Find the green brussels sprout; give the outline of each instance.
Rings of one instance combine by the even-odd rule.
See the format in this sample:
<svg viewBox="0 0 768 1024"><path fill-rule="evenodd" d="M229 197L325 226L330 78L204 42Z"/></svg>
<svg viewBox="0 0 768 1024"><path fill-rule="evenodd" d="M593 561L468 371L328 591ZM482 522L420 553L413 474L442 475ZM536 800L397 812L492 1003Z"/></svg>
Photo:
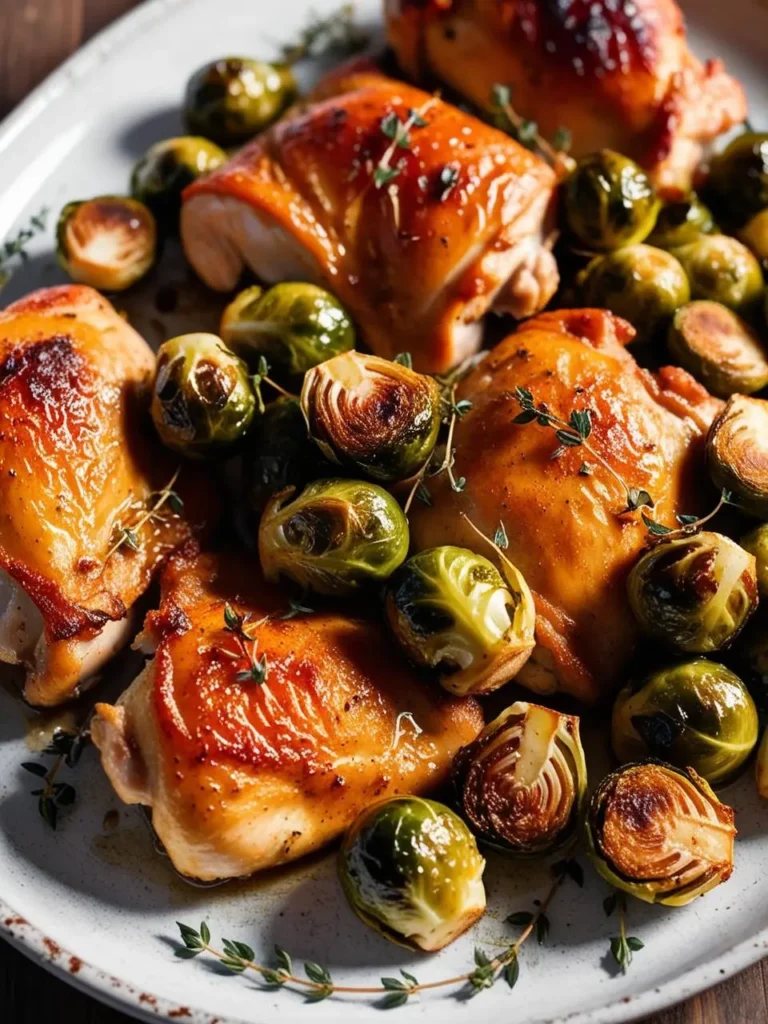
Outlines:
<svg viewBox="0 0 768 1024"><path fill-rule="evenodd" d="M388 482L406 479L419 471L434 450L440 428L440 403L438 386L434 379L393 361L357 352L347 352L323 363L306 373L301 395L301 403L311 436L326 457L340 465L359 470L376 480Z"/></svg>
<svg viewBox="0 0 768 1024"><path fill-rule="evenodd" d="M651 755L680 768L691 767L712 785L722 784L735 775L754 749L758 736L758 718L755 704L742 680L723 665L704 659L696 659L655 671L635 685L629 685L620 692L613 707L611 730L613 751L621 762L635 761Z"/></svg>
<svg viewBox="0 0 768 1024"><path fill-rule="evenodd" d="M410 660L416 665L438 671L441 684L452 693L460 695L486 692L496 689L514 677L529 658L534 646L535 609L533 599L522 574L510 563L505 565L506 580L489 560L465 548L442 546L423 551L411 557L388 583L385 599L386 615L393 634Z"/></svg>
<svg viewBox="0 0 768 1024"><path fill-rule="evenodd" d="M563 203L565 221L572 235L591 251L607 251L642 242L652 230L659 210L660 203L649 177L633 160L613 151L605 149L581 158L565 183Z"/></svg>
<svg viewBox="0 0 768 1024"><path fill-rule="evenodd" d="M713 233L716 229L715 221L710 210L695 193L689 193L686 197L666 202L659 211L653 230L646 240L649 245L668 250L696 241L700 235Z"/></svg>
<svg viewBox="0 0 768 1024"><path fill-rule="evenodd" d="M482 878L485 862L479 852L474 838L464 822L447 807L434 801L412 796L398 796L375 803L361 814L347 833L339 854L338 865L341 885L351 907L364 923L397 944L430 952L443 948L472 926L484 914L486 899Z"/></svg>
<svg viewBox="0 0 768 1024"><path fill-rule="evenodd" d="M355 332L348 313L330 293L311 283L280 283L265 291L255 285L240 293L226 308L222 317L220 330L225 342L251 365L255 366L260 356L264 356L279 377L294 383L309 370L326 360L355 347Z"/></svg>
<svg viewBox="0 0 768 1024"><path fill-rule="evenodd" d="M690 300L690 290L687 277L679 262L671 253L646 245L633 245L594 259L579 276L577 283L581 293L582 305L590 307L604 307L627 320L635 327L639 341L648 342L661 330L666 329L675 311Z"/></svg>
<svg viewBox="0 0 768 1024"><path fill-rule="evenodd" d="M707 440L707 459L711 479L720 488L732 492L743 509L761 519L768 519L768 402L753 397L733 395L711 425Z"/></svg>
<svg viewBox="0 0 768 1024"><path fill-rule="evenodd" d="M689 768L684 769L650 759L644 762L625 764L601 781L590 802L586 824L587 851L598 873L613 886L646 902L677 906L685 905L728 879L732 873L735 830L733 810L718 799L707 782Z"/></svg>
<svg viewBox="0 0 768 1024"><path fill-rule="evenodd" d="M757 260L747 247L736 239L725 235L702 235L697 241L675 250L675 254L689 279L692 298L718 302L738 313L749 314L762 299L764 286L762 271Z"/></svg>
<svg viewBox="0 0 768 1024"><path fill-rule="evenodd" d="M712 160L707 186L707 192L716 211L733 226L740 227L754 215L768 206L768 133L759 133L748 131L735 138L725 149Z"/></svg>
<svg viewBox="0 0 768 1024"><path fill-rule="evenodd" d="M267 581L274 582L284 575L305 589L328 595L351 593L365 586L386 580L406 557L409 545L408 523L399 505L389 493L377 485L363 481L332 478L309 483L300 494L294 497L294 488L287 488L273 497L264 510L259 529L259 551L262 568Z"/></svg>
<svg viewBox="0 0 768 1024"><path fill-rule="evenodd" d="M226 153L218 146L203 137L185 136L167 139L152 145L135 165L131 177L131 194L150 208L160 224L168 230L177 230L183 190L196 179L224 164L227 159Z"/></svg>
<svg viewBox="0 0 768 1024"><path fill-rule="evenodd" d="M741 546L755 557L756 567L756 576L760 598L768 598L768 524L762 523L741 538L739 542Z"/></svg>
<svg viewBox="0 0 768 1024"><path fill-rule="evenodd" d="M297 88L290 66L286 64L272 64L248 58L226 57L207 64L192 75L187 84L183 112L186 128L192 134L201 135L224 147L240 145L259 133L278 118L297 97Z"/></svg>
<svg viewBox="0 0 768 1024"><path fill-rule="evenodd" d="M156 258L157 234L155 219L146 206L132 198L116 196L101 196L90 200L69 202L62 209L56 229L57 257L60 264L73 280L103 291L123 291L141 279L151 268Z"/></svg>
<svg viewBox="0 0 768 1024"><path fill-rule="evenodd" d="M768 727L763 731L763 736L758 751L755 768L755 778L758 795L762 798L768 798Z"/></svg>
<svg viewBox="0 0 768 1024"><path fill-rule="evenodd" d="M764 270L768 265L768 208L754 215L738 233L739 240L748 247L753 254L760 262Z"/></svg>
<svg viewBox="0 0 768 1024"><path fill-rule="evenodd" d="M628 576L629 603L640 626L648 633L659 637L677 649L690 653L707 653L724 649L733 642L757 606L758 599L754 557L729 538L713 532L704 532L662 541L641 556Z"/></svg>
<svg viewBox="0 0 768 1024"><path fill-rule="evenodd" d="M158 353L151 405L151 414L159 436L165 445L182 455L192 458L200 458L225 452L244 436L254 417L256 403L246 365L224 346L220 338L212 334L196 333L176 337L162 344Z"/></svg>
<svg viewBox="0 0 768 1024"><path fill-rule="evenodd" d="M579 732L579 719L526 701L517 701L486 726L474 742L463 748L455 759L452 773L458 808L480 841L502 852L523 855L545 855L555 851L572 837L580 820L587 787L587 769Z"/></svg>
<svg viewBox="0 0 768 1024"><path fill-rule="evenodd" d="M689 371L715 395L727 397L737 392L748 394L759 390L768 385L768 351L752 329L733 311L716 302L698 300L687 304L676 311L668 335L668 348L673 359Z"/></svg>

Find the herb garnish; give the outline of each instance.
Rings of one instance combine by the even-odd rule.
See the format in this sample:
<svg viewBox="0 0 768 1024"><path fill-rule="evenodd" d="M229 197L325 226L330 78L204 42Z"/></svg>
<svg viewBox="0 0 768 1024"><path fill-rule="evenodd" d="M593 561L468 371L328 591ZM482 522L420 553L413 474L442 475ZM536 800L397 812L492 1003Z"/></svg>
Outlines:
<svg viewBox="0 0 768 1024"><path fill-rule="evenodd" d="M289 599L289 611L280 616L280 619L284 621L290 620L299 616L314 613L314 609L298 600Z"/></svg>
<svg viewBox="0 0 768 1024"><path fill-rule="evenodd" d="M115 527L116 539L109 550L105 558L105 565L116 551L123 547L127 547L138 553L141 549L139 534L143 527L149 522L167 522L167 516L160 513L163 506L167 504L173 515L180 515L183 511L184 504L177 492L173 489L181 471L180 466L163 489L149 495L150 504L131 526L123 526L119 520Z"/></svg>
<svg viewBox="0 0 768 1024"><path fill-rule="evenodd" d="M623 894L615 892L603 900L603 906L606 916L611 916L618 908L619 920L619 935L610 938L610 953L613 959L620 969L622 974L626 974L632 960L632 954L644 948L644 943L636 937L626 935L626 900Z"/></svg>
<svg viewBox="0 0 768 1024"><path fill-rule="evenodd" d="M269 377L271 368L268 362L264 356L260 354L257 365L257 372L251 376L251 383L256 398L257 408L260 414L264 413L266 408L261 391L262 384L266 384L270 386L283 396L289 398L298 399L299 396L289 392Z"/></svg>
<svg viewBox="0 0 768 1024"><path fill-rule="evenodd" d="M340 58L349 56L365 48L369 42L369 35L355 23L355 3L345 3L335 11L324 17L311 13L307 23L294 43L283 45L281 49L283 58L286 62L294 64L307 59L315 59L323 57Z"/></svg>
<svg viewBox="0 0 768 1024"><path fill-rule="evenodd" d="M400 175L402 168L399 163L393 166L391 161L398 149L410 150L410 133L413 128L425 127L427 123L423 116L436 101L436 97L431 97L417 110L410 109L408 119L404 123L394 111L381 118L380 127L383 135L392 141L375 167L373 173L373 184L378 190L388 184Z"/></svg>
<svg viewBox="0 0 768 1024"><path fill-rule="evenodd" d="M26 762L21 764L22 768L43 781L43 788L31 791L31 795L38 797L38 810L41 817L52 829L56 830L60 811L73 805L76 799L76 790L70 783L57 781L58 772L64 766L71 769L75 767L90 736L87 726L82 726L75 734L58 728L54 731L50 744L41 752L45 755L55 755L56 759L50 768L38 762Z"/></svg>
<svg viewBox="0 0 768 1024"><path fill-rule="evenodd" d="M14 264L15 260L21 263L26 262L29 258L26 248L27 244L39 233L45 230L49 211L45 206L37 214L30 217L28 226L20 229L15 236L5 240L0 247L0 289L6 285L12 276L15 269Z"/></svg>
<svg viewBox="0 0 768 1024"><path fill-rule="evenodd" d="M715 517L720 510L726 505L732 505L738 508L738 503L734 502L732 494L729 490L723 489L716 505L713 510L701 518L690 515L677 515L676 518L680 526L676 528L669 527L654 520L643 512L642 518L651 537L670 539L692 535L696 533L708 522Z"/></svg>
<svg viewBox="0 0 768 1024"><path fill-rule="evenodd" d="M563 177L575 168L575 161L567 155L571 145L571 133L564 126L558 129L551 144L539 134L538 124L534 121L521 117L512 106L512 90L510 86L496 83L492 88L491 101L494 112L506 122L503 128L525 147L538 152L547 159L559 176Z"/></svg>
<svg viewBox="0 0 768 1024"><path fill-rule="evenodd" d="M220 649L222 653L235 660L245 659L248 665L246 669L237 672L235 678L237 682L249 682L261 686L267 678L268 664L267 657L265 653L258 659L256 655L258 640L253 638L248 631L265 623L271 617L267 616L256 622L249 622L250 614L241 615L227 602L223 613L225 630L233 636L238 647L238 652L233 652L226 649Z"/></svg>

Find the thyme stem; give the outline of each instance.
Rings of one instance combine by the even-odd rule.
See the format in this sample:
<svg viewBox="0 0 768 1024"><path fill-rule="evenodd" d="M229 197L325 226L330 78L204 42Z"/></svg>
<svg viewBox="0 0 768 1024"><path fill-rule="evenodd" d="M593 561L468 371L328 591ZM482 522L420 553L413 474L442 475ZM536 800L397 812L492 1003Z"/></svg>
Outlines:
<svg viewBox="0 0 768 1024"><path fill-rule="evenodd" d="M120 528L118 539L109 550L104 561L105 567L113 555L126 543L135 547L137 534L150 520L158 518L158 512L169 501L181 503L179 498L173 489L181 471L181 467L179 466L166 486L157 494L157 499L139 518L131 527Z"/></svg>

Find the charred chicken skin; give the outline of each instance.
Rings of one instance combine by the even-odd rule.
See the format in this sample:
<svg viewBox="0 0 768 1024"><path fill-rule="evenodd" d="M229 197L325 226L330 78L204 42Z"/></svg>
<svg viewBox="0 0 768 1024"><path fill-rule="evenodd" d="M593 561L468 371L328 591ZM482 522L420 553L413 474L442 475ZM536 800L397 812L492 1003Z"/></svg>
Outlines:
<svg viewBox="0 0 768 1024"><path fill-rule="evenodd" d="M178 465L144 430L139 392L149 385L155 358L144 341L95 290L80 286L65 286L37 291L0 312L0 473L2 496L0 524L0 661L27 666L25 697L35 705L52 705L73 696L115 650L131 638L131 608L146 589L160 560L191 535L190 522L202 527L208 513L195 497L194 477L182 473L175 487L187 498L189 521L165 508L163 518L150 521L140 532L138 552L125 545L112 550L120 529L134 524L152 494L168 483Z"/></svg>
<svg viewBox="0 0 768 1024"><path fill-rule="evenodd" d="M189 551L173 556L164 572L161 611L149 614L142 640L155 656L115 706L100 704L91 729L106 771L121 800L150 807L153 826L179 873L202 880L241 876L297 858L336 838L374 799L398 793L423 793L445 780L457 749L475 738L483 724L480 709L472 699L455 699L424 682L402 661L380 625L331 610L285 620L288 603L280 591L261 582L259 568L233 556L202 556ZM245 619L246 647L258 659L266 657L267 673L261 685L246 679L249 657L225 624L226 603Z"/></svg>
<svg viewBox="0 0 768 1024"><path fill-rule="evenodd" d="M650 171L661 190L670 193L690 188L693 173L701 158L703 146L746 117L746 99L740 84L725 72L721 60L699 61L688 48L682 13L672 0L476 0L385 0L389 39L405 72L419 82L435 78L447 83L482 109L489 110L494 84L511 86L514 107L520 115L536 121L543 136L551 139L562 125L571 130L576 156L607 147L633 157Z"/></svg>
<svg viewBox="0 0 768 1024"><path fill-rule="evenodd" d="M351 310L369 347L386 358L408 349L418 370L443 372L480 348L482 316L491 308L524 318L543 308L557 287L557 267L548 246L554 173L543 161L505 135L432 95L370 72L334 75L318 94L326 97L289 116L247 146L224 167L191 185L185 192L180 228L187 257L208 286L225 291L235 287L245 266L268 284L287 279L307 280L328 287Z"/></svg>
<svg viewBox="0 0 768 1024"><path fill-rule="evenodd" d="M411 513L412 536L420 549L449 543L487 552L466 517L489 538L503 522L509 539L508 557L523 573L533 593L537 609L536 649L517 680L541 693L563 690L591 704L611 695L621 681L636 638L636 627L625 595L627 575L649 538L638 512L621 514L628 501L624 485L649 492L655 502L652 517L675 527L675 514L701 511L702 503L693 478L702 475L704 436L719 404L683 370L665 367L655 376L640 368L624 346L635 333L627 323L602 310L567 310L543 314L527 322L490 352L460 386L457 397L474 403L456 425L454 476L467 478L464 491L455 494L444 474L430 481L431 507L415 503ZM515 423L522 411L516 388L526 389L536 402L567 422L573 410L591 410L590 444L609 465L605 467L580 446L561 446L553 430L535 422Z"/></svg>

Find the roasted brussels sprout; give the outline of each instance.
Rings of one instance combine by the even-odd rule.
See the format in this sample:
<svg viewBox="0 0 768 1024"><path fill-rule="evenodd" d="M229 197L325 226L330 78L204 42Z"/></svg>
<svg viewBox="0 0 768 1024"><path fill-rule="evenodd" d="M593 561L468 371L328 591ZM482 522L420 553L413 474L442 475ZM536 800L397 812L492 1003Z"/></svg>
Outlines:
<svg viewBox="0 0 768 1024"><path fill-rule="evenodd" d="M768 401L735 394L712 422L707 440L707 458L711 478L717 486L733 493L743 509L759 518L768 519Z"/></svg>
<svg viewBox="0 0 768 1024"><path fill-rule="evenodd" d="M486 899L482 878L485 862L479 852L474 838L462 820L447 807L434 801L412 796L399 796L378 802L361 814L347 833L339 854L339 874L343 890L353 910L365 923L390 940L401 945L430 952L443 948L472 926L484 914Z"/></svg>
<svg viewBox="0 0 768 1024"><path fill-rule="evenodd" d="M131 175L131 194L150 208L160 224L167 229L175 230L178 225L182 191L197 178L221 166L227 159L225 152L218 146L203 137L185 136L167 139L153 145L136 164Z"/></svg>
<svg viewBox="0 0 768 1024"><path fill-rule="evenodd" d="M659 200L647 174L632 160L611 150L605 149L580 159L564 186L564 215L569 231L583 245L592 251L607 251L641 242L647 237L653 228L659 208Z"/></svg>
<svg viewBox="0 0 768 1024"><path fill-rule="evenodd" d="M738 233L739 240L747 246L753 254L760 262L764 270L768 267L768 208L754 215Z"/></svg>
<svg viewBox="0 0 768 1024"><path fill-rule="evenodd" d="M758 719L755 704L741 679L723 665L702 658L674 665L654 672L635 685L629 685L620 692L614 704L611 729L613 751L620 761L635 761L651 755L681 768L691 767L712 785L721 784L735 775L753 750L758 738Z"/></svg>
<svg viewBox="0 0 768 1024"><path fill-rule="evenodd" d="M290 66L283 64L273 64L242 57L226 57L205 65L192 75L187 84L183 113L187 131L201 135L224 147L235 146L247 141L277 119L297 96L296 84Z"/></svg>
<svg viewBox="0 0 768 1024"><path fill-rule="evenodd" d="M758 795L763 798L768 798L768 728L766 728L763 735L758 751L755 768L755 778Z"/></svg>
<svg viewBox="0 0 768 1024"><path fill-rule="evenodd" d="M254 365L260 356L265 356L277 375L293 382L323 361L354 348L355 332L348 314L330 293L311 283L279 283L265 292L255 285L240 293L225 309L221 323L221 334L227 344L250 364Z"/></svg>
<svg viewBox="0 0 768 1024"><path fill-rule="evenodd" d="M532 703L517 701L486 726L474 742L463 748L454 761L453 778L459 811L481 841L503 852L524 855L543 855L553 852L573 835L579 821L587 786L587 769L579 733L579 719Z"/></svg>
<svg viewBox="0 0 768 1024"><path fill-rule="evenodd" d="M663 541L641 556L630 572L628 580L628 598L636 619L645 631L664 640L677 649L690 653L706 653L721 650L731 644L757 606L757 583L754 557L729 538L713 532L703 532Z"/></svg>
<svg viewBox="0 0 768 1024"><path fill-rule="evenodd" d="M714 394L725 398L737 392L749 394L768 386L768 351L750 327L733 311L716 302L698 300L681 307L675 314L668 335L668 346L673 359L688 370Z"/></svg>
<svg viewBox="0 0 768 1024"><path fill-rule="evenodd" d="M182 455L192 458L200 458L225 452L244 436L254 416L256 403L245 364L223 345L222 340L213 334L198 333L180 336L165 342L159 349L151 404L151 414L159 436L165 445Z"/></svg>
<svg viewBox="0 0 768 1024"><path fill-rule="evenodd" d="M672 254L647 245L633 245L592 260L579 277L578 282L582 304L591 307L604 307L629 321L636 328L638 341L651 341L656 333L666 329L675 311L690 300L689 283L682 266Z"/></svg>
<svg viewBox="0 0 768 1024"><path fill-rule="evenodd" d="M707 184L707 193L718 216L722 215L733 227L740 227L754 215L768 206L768 133L759 133L748 131L735 138L724 151L713 159Z"/></svg>
<svg viewBox="0 0 768 1024"><path fill-rule="evenodd" d="M691 298L718 302L743 315L749 314L759 303L763 295L764 284L762 272L758 261L746 246L734 238L720 234L701 236L698 240L675 250L675 254L689 279Z"/></svg>
<svg viewBox="0 0 768 1024"><path fill-rule="evenodd" d="M755 557L756 567L756 572L759 594L761 598L768 598L768 524L760 524L740 539L739 544Z"/></svg>
<svg viewBox="0 0 768 1024"><path fill-rule="evenodd" d="M57 225L57 256L60 264L73 280L103 291L123 291L135 283L149 271L156 258L157 233L155 219L146 206L132 198L116 196L102 196L89 200L68 202L62 210Z"/></svg>
<svg viewBox="0 0 768 1024"><path fill-rule="evenodd" d="M293 488L288 488L274 496L265 509L259 529L259 554L265 577L274 582L284 575L305 589L331 595L350 593L366 585L386 580L406 557L409 545L408 524L399 505L387 491L369 482L333 478L311 482L295 497Z"/></svg>
<svg viewBox="0 0 768 1024"><path fill-rule="evenodd" d="M647 239L647 244L668 250L693 242L702 234L709 234L715 231L716 227L712 213L694 192L685 197L665 203L659 211L653 230Z"/></svg>
<svg viewBox="0 0 768 1024"><path fill-rule="evenodd" d="M451 692L459 695L492 691L512 679L527 661L534 647L535 609L532 596L522 575L510 564L505 566L506 581L489 560L465 548L442 546L423 551L411 557L389 581L385 599L386 614L393 634L410 660L419 666L437 669L443 686Z"/></svg>
<svg viewBox="0 0 768 1024"><path fill-rule="evenodd" d="M406 479L416 473L430 456L437 440L440 423L439 390L433 378L418 373L396 362L356 352L348 352L323 363L306 374L301 395L301 403L311 436L325 456L340 465L354 468L375 479L386 482Z"/></svg>
<svg viewBox="0 0 768 1024"><path fill-rule="evenodd" d="M729 878L733 868L733 848L736 831L733 810L718 800L707 782L690 769L677 768L659 761L649 760L644 762L624 765L606 777L594 793L588 811L586 828L588 852L598 872L612 885L646 902L681 907Z"/></svg>

